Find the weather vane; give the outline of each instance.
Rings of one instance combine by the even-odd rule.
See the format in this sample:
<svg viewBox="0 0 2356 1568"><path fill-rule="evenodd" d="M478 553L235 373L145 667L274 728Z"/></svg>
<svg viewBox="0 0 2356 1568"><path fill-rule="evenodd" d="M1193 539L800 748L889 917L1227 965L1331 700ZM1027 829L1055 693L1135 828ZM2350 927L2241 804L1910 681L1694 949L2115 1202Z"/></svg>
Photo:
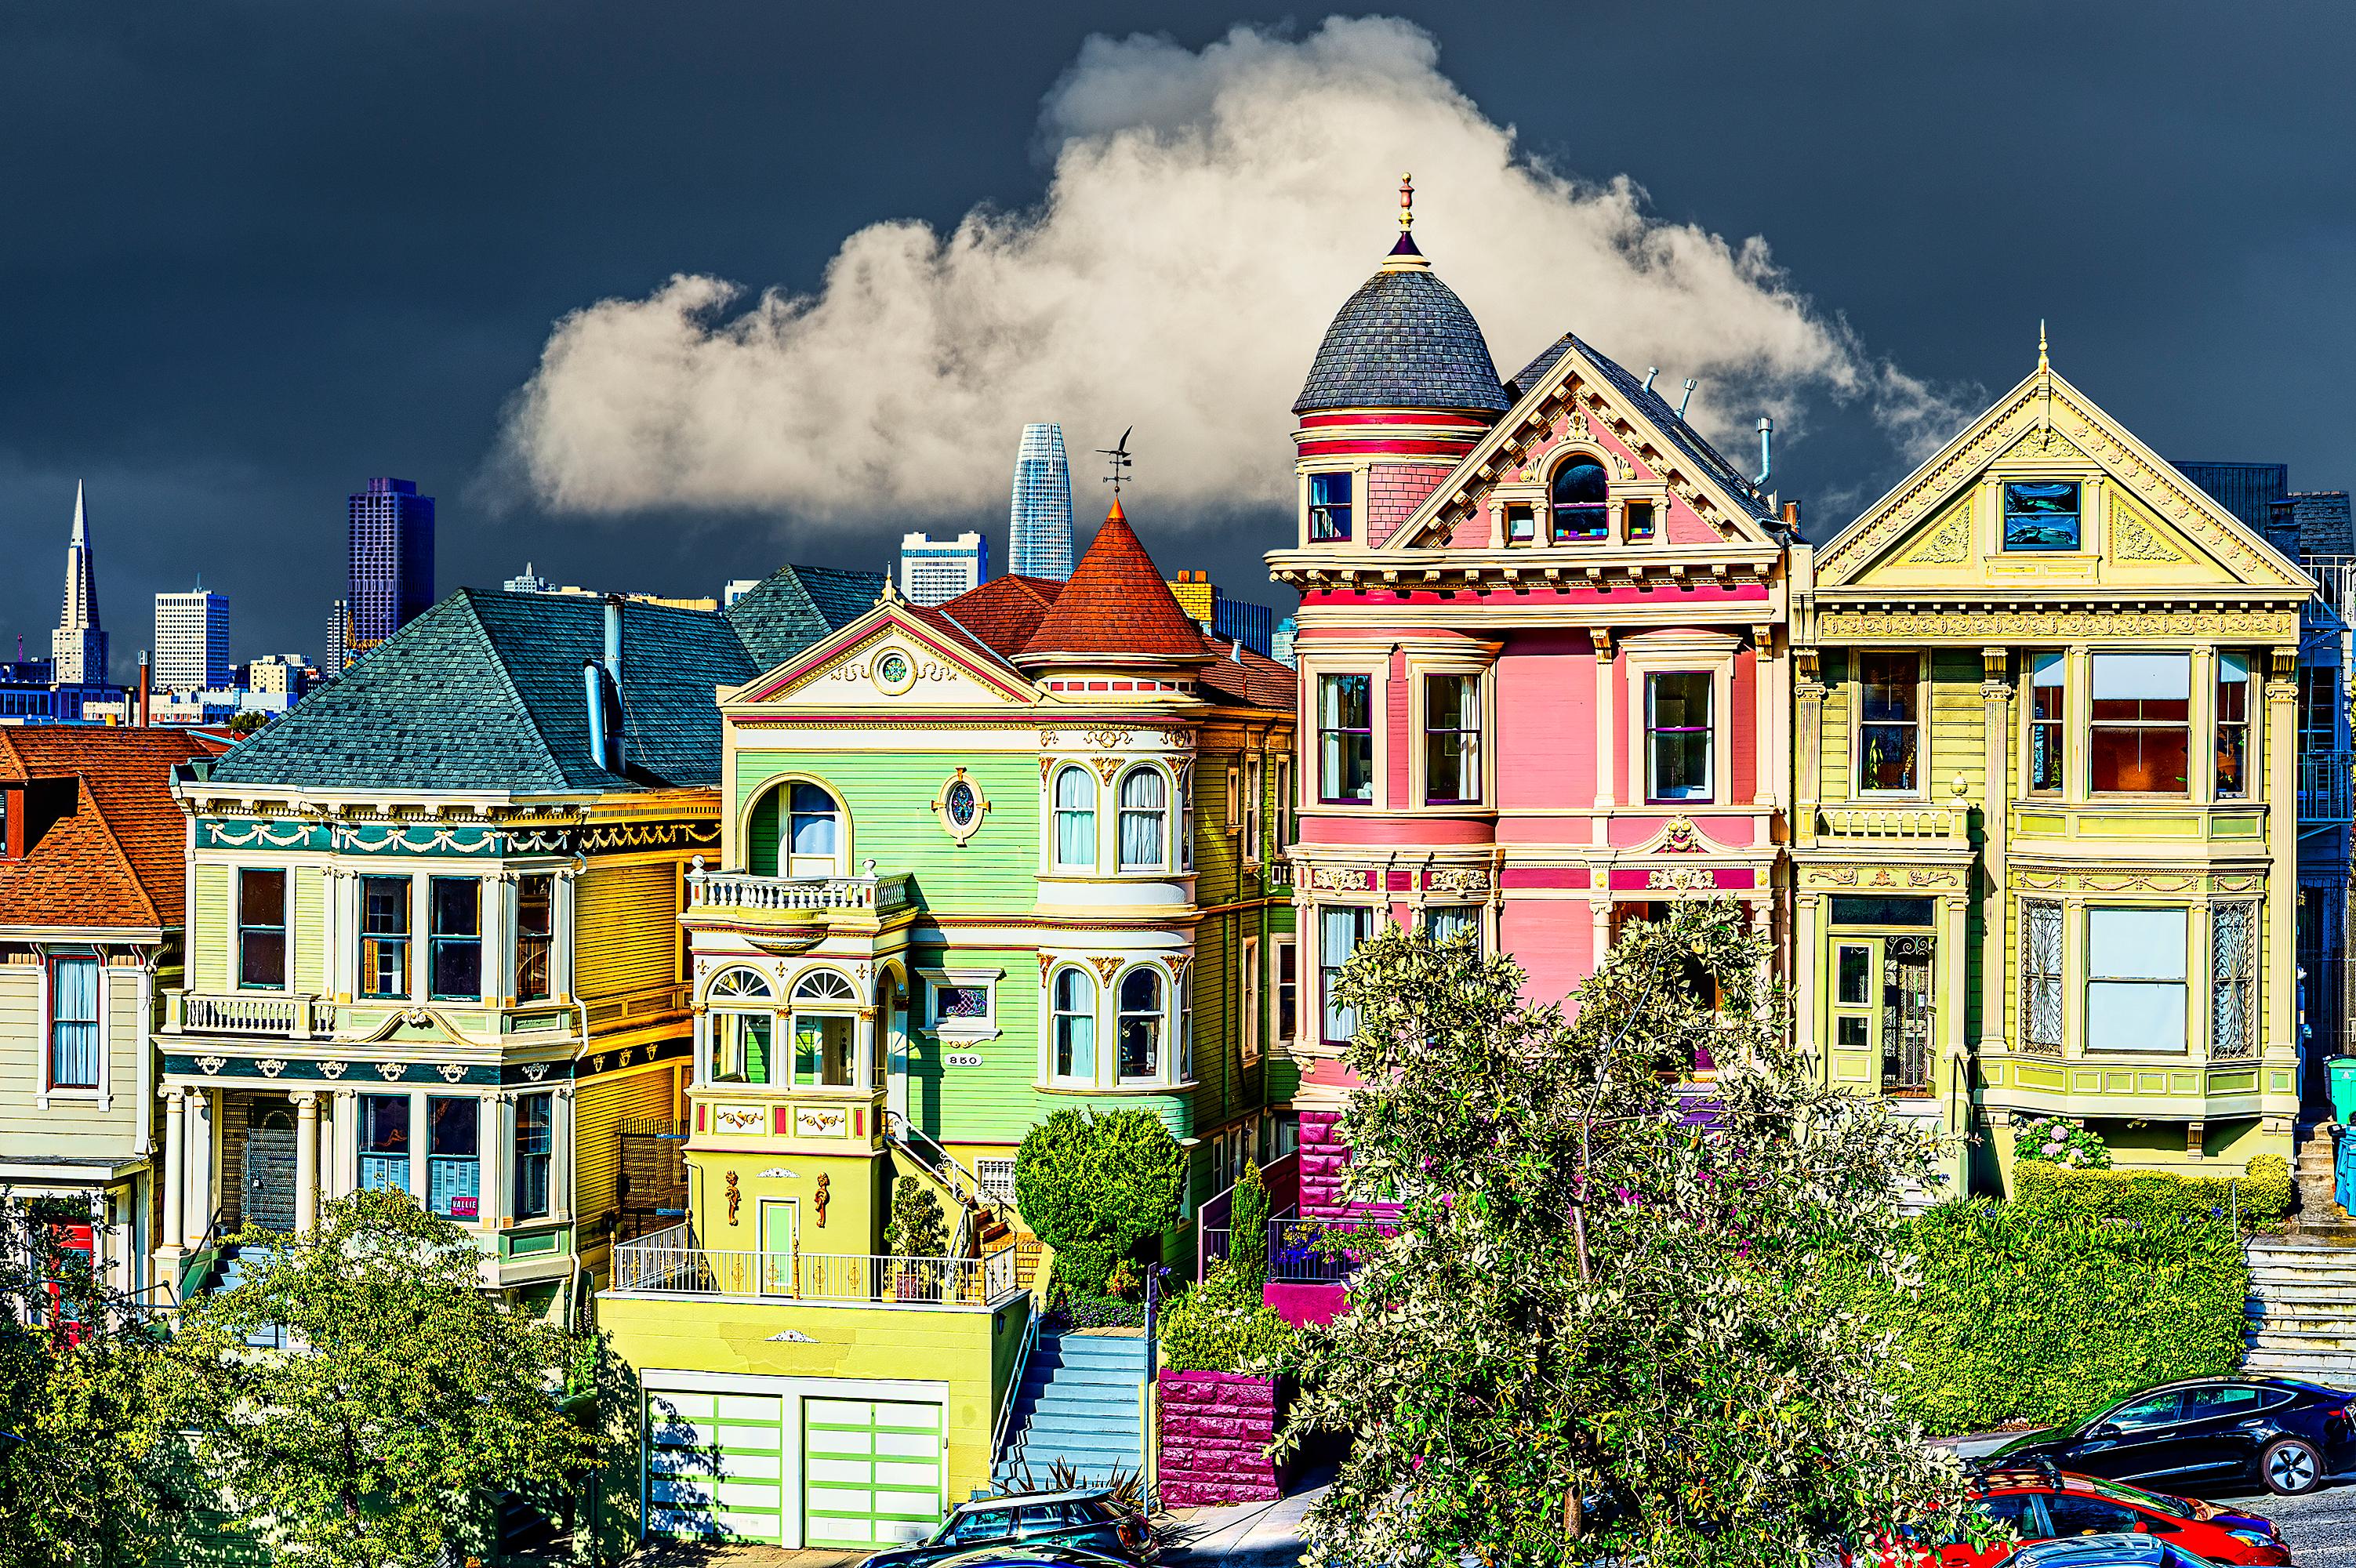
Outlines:
<svg viewBox="0 0 2356 1568"><path fill-rule="evenodd" d="M1127 477L1127 472L1133 465L1131 456L1127 448L1127 441L1134 429L1133 425L1125 430L1122 436L1114 448L1098 450L1098 454L1107 457L1111 472L1104 477L1104 481L1113 485L1116 500L1119 497L1121 484Z"/></svg>

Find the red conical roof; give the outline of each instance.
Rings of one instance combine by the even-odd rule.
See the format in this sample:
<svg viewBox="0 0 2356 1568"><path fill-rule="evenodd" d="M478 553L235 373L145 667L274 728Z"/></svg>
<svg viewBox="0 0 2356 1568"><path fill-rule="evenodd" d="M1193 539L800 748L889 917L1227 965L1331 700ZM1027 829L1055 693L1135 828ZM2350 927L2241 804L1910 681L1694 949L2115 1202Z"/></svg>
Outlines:
<svg viewBox="0 0 2356 1568"><path fill-rule="evenodd" d="M1210 657L1196 624L1185 614L1130 526L1117 498L1103 525L1025 647L1021 659L1027 663L1053 656L1203 660Z"/></svg>

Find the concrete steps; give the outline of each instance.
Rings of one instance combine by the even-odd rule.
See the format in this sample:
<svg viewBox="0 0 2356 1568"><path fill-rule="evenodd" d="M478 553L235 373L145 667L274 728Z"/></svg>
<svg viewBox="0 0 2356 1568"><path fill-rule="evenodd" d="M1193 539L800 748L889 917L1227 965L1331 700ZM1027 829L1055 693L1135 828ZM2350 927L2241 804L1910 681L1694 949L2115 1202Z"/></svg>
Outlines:
<svg viewBox="0 0 2356 1568"><path fill-rule="evenodd" d="M2334 1165L2336 1144L2330 1122L2303 1122L2296 1131L2292 1168L2297 1221L2302 1229L2342 1228L2351 1224L2351 1217L2336 1202Z"/></svg>
<svg viewBox="0 0 2356 1568"><path fill-rule="evenodd" d="M2301 1231L2284 1238L2254 1240L2246 1249L2252 1280L2244 1314L2248 1325L2244 1370L2302 1378L2338 1387L2356 1388L2356 1237L2338 1231Z"/></svg>
<svg viewBox="0 0 2356 1568"><path fill-rule="evenodd" d="M1004 1450L994 1459L993 1478L1005 1483L1027 1471L1033 1481L1045 1485L1057 1461L1069 1467L1082 1484L1107 1482L1116 1471L1135 1474L1142 1472L1141 1424L1146 1376L1146 1342L1141 1335L1069 1332L1040 1335L1026 1366Z"/></svg>

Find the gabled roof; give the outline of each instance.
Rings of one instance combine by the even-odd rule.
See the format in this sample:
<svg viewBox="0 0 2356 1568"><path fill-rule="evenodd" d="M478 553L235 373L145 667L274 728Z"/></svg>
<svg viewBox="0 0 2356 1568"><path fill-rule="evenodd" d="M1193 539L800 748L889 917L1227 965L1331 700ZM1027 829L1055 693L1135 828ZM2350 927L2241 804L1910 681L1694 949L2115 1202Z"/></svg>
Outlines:
<svg viewBox="0 0 2356 1568"><path fill-rule="evenodd" d="M146 728L63 726L0 727L0 781L28 784L27 816L32 838L21 861L0 860L0 927L151 929L180 926L184 908L186 818L169 791L171 771L178 764L220 755L221 746L185 731Z"/></svg>
<svg viewBox="0 0 2356 1568"><path fill-rule="evenodd" d="M747 592L724 612L758 668L766 669L781 662L826 634L850 623L875 605L886 581L883 573L787 564Z"/></svg>
<svg viewBox="0 0 2356 1568"><path fill-rule="evenodd" d="M1716 449L1667 403L1621 365L1568 332L1519 371L1509 385L1518 398L1535 388L1565 356L1574 350L1691 461L1705 469L1751 515L1765 522L1775 519L1765 497L1738 467Z"/></svg>
<svg viewBox="0 0 2356 1568"><path fill-rule="evenodd" d="M1181 607L1129 524L1117 499L1099 532L1023 649L1020 663L1047 662L1057 657L1201 660L1210 656L1198 627Z"/></svg>
<svg viewBox="0 0 2356 1568"><path fill-rule="evenodd" d="M1010 660L1023 650L1066 585L1064 580L1010 575L985 582L936 607L998 654Z"/></svg>
<svg viewBox="0 0 2356 1568"><path fill-rule="evenodd" d="M591 756L582 665L603 657L605 604L594 598L460 589L402 628L343 673L230 753L209 770L210 781L335 789L532 792L711 785L720 775L720 729L712 689L742 683L760 669L727 616L632 601L623 604L622 689L627 778L616 777Z"/></svg>

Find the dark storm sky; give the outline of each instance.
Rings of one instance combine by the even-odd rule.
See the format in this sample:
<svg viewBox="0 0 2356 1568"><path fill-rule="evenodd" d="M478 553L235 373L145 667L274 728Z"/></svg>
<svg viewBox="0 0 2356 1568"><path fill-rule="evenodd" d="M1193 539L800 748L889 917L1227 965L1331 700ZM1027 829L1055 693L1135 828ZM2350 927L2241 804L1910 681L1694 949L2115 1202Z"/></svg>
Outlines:
<svg viewBox="0 0 2356 1568"><path fill-rule="evenodd" d="M1037 104L1090 33L1165 32L1188 48L1286 14L1193 5L860 5L389 1L16 4L0 9L0 625L46 653L75 479L90 481L102 600L120 671L150 639L150 595L197 579L230 595L234 656L322 647L327 606L343 581L343 497L371 473L406 476L441 499L440 587L495 584L530 559L559 581L701 595L787 560L882 565L902 520L852 533L773 516L648 515L605 522L489 511L479 498L503 403L529 377L554 318L605 295L641 296L680 269L807 290L846 234L884 217L950 224L978 201L1021 208L1045 188L1034 136ZM2356 352L2356 5L2318 5L1804 3L1448 4L1394 6L1437 37L1444 71L1529 148L1579 176L1634 177L1663 218L1768 240L1796 286L1912 374L1999 391L2029 369L2038 317L2051 318L2057 366L2168 455L2288 461L2298 488L2356 487L2348 384ZM1826 415L1778 458L1785 495L1878 494L1901 467L1861 410ZM1273 519L1190 551L1232 591L1252 597ZM981 521L1002 563L1003 509Z"/></svg>

